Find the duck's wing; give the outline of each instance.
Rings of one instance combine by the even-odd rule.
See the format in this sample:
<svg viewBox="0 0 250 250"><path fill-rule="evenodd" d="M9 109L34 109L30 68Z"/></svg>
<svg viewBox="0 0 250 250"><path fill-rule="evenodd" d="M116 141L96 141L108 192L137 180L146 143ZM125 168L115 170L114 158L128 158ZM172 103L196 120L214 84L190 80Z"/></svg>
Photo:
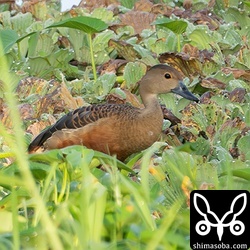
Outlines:
<svg viewBox="0 0 250 250"><path fill-rule="evenodd" d="M79 108L65 115L56 122L55 124L41 132L30 144L28 148L28 153L36 152L54 133L59 130L64 130L75 129L83 127L89 124L94 123L103 118L112 116L121 113L121 109L127 105L121 105L105 104L103 105L93 105Z"/></svg>

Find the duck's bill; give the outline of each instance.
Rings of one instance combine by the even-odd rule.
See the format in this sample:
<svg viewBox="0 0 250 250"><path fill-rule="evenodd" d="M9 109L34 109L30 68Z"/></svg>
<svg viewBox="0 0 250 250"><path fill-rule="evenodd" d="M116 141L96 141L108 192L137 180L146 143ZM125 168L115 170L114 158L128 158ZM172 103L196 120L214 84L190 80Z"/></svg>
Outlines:
<svg viewBox="0 0 250 250"><path fill-rule="evenodd" d="M179 86L171 90L172 92L181 96L189 100L195 101L197 102L200 100L190 92L184 84L183 82L179 82Z"/></svg>

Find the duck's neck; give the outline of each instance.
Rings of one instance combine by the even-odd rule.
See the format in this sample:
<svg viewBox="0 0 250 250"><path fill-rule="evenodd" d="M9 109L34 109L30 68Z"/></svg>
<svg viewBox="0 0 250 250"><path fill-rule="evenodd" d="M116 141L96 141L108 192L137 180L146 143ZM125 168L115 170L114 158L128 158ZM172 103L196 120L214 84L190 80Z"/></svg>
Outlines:
<svg viewBox="0 0 250 250"><path fill-rule="evenodd" d="M154 116L159 116L161 118L163 116L162 113L161 108L159 103L158 98L156 94L147 92L144 88L140 88L139 90L142 101L145 107L146 108L142 111L145 113L150 113Z"/></svg>

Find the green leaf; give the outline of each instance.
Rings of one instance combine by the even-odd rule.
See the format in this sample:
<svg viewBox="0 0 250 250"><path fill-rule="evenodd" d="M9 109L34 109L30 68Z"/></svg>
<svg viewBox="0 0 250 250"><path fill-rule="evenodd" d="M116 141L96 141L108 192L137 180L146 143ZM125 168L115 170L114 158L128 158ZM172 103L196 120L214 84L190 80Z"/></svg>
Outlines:
<svg viewBox="0 0 250 250"><path fill-rule="evenodd" d="M146 72L146 68L144 64L137 62L134 63L130 62L125 66L124 73L124 78L126 82L127 86L133 88L136 83L140 80L145 73Z"/></svg>
<svg viewBox="0 0 250 250"><path fill-rule="evenodd" d="M108 161L110 162L114 162L114 159L116 163L118 168L122 170L124 170L133 174L134 174L136 173L132 170L125 164L117 159L116 159L112 156L106 154L98 151L94 151L94 157L95 157L104 161L104 162Z"/></svg>
<svg viewBox="0 0 250 250"><path fill-rule="evenodd" d="M42 34L36 33L36 34L31 36L29 40L29 49L28 54L30 58L37 57L46 57L52 54L53 49L54 49L53 45L53 41L50 35L46 34Z"/></svg>
<svg viewBox="0 0 250 250"><path fill-rule="evenodd" d="M4 54L8 52L11 47L15 44L18 38L18 33L17 35L16 31L12 30L1 30L0 33L0 40L2 44L3 48L3 50Z"/></svg>
<svg viewBox="0 0 250 250"><path fill-rule="evenodd" d="M101 7L99 8L95 8L91 14L92 17L100 19L104 21L105 22L111 22L113 18L114 13L113 12L113 11L106 9L108 8Z"/></svg>
<svg viewBox="0 0 250 250"><path fill-rule="evenodd" d="M137 0L120 0L120 4L125 7L129 9L132 9L133 8L136 1Z"/></svg>
<svg viewBox="0 0 250 250"><path fill-rule="evenodd" d="M243 1L243 2L246 6L250 7L250 2L248 1Z"/></svg>
<svg viewBox="0 0 250 250"><path fill-rule="evenodd" d="M63 162L63 158L64 158L61 150L57 149L54 150L46 151L42 153L31 154L29 155L29 159L30 161L34 161L46 163L56 162L60 163Z"/></svg>
<svg viewBox="0 0 250 250"><path fill-rule="evenodd" d="M209 155L211 148L210 150L210 145L209 141L199 136L195 142L188 142L178 147L179 150L182 151L195 154L197 155L201 155L205 156Z"/></svg>
<svg viewBox="0 0 250 250"><path fill-rule="evenodd" d="M22 14L18 14L12 17L11 19L12 29L16 31L19 35L22 35L26 33L26 31L27 27L28 27L34 23L34 20L31 13L29 12Z"/></svg>
<svg viewBox="0 0 250 250"><path fill-rule="evenodd" d="M63 27L72 28L80 30L88 34L92 34L97 33L109 27L108 26L105 22L104 22L101 20L96 18L83 16L80 16L78 17L67 19L49 26L46 28L50 28Z"/></svg>
<svg viewBox="0 0 250 250"><path fill-rule="evenodd" d="M13 230L13 217L12 212L6 211L1 211L0 214L0 219L2 223L1 224L0 229L0 233L12 232ZM18 221L20 224L24 224L26 221L25 217L19 215L18 217Z"/></svg>
<svg viewBox="0 0 250 250"><path fill-rule="evenodd" d="M45 178L51 169L51 166L47 164L40 162L35 162L30 161L29 164L30 170L36 180L41 180L45 179ZM20 170L16 162L15 162L6 168L5 167L1 173L7 176L14 176L12 175L20 176Z"/></svg>
<svg viewBox="0 0 250 250"><path fill-rule="evenodd" d="M189 39L191 40L191 44L199 48L200 49L210 49L210 45L213 41L212 37L210 37L207 31L203 29L199 29L197 28L190 34Z"/></svg>
<svg viewBox="0 0 250 250"><path fill-rule="evenodd" d="M239 139L238 144L238 146L240 153L244 155L245 159L250 160L250 150L249 152L250 144L250 134L247 134L247 135Z"/></svg>
<svg viewBox="0 0 250 250"><path fill-rule="evenodd" d="M174 33L179 35L185 32L187 28L188 25L187 22L180 20L174 20L166 18L163 18L159 19L154 22L153 21L153 25L156 25L170 29Z"/></svg>
<svg viewBox="0 0 250 250"><path fill-rule="evenodd" d="M243 168L245 169L240 169L232 170L232 175L237 177L242 178L246 180L250 180L250 168ZM226 170L226 172L222 172L221 175L221 176L225 176L229 174L228 173Z"/></svg>

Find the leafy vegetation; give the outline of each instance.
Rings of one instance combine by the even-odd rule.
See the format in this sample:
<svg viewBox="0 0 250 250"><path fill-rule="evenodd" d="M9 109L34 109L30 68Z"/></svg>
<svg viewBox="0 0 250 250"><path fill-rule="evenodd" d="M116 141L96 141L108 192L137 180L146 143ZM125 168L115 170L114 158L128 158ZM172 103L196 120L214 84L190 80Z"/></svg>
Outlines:
<svg viewBox="0 0 250 250"><path fill-rule="evenodd" d="M191 191L197 189L238 189L250 190L250 42L250 7L248 1L195 1L191 7L186 1L122 1L111 1L109 8L100 7L95 1L86 1L82 6L63 13L59 11L58 1L46 1L30 2L9 12L8 5L0 5L0 36L1 44L0 77L1 81L0 104L1 110L0 137L0 249L189 249L189 196ZM200 103L196 104L170 95L161 96L161 102L169 109L165 116L162 139L143 152L132 156L124 163L110 156L79 146L30 155L26 153L27 146L33 136L67 112L82 105L107 101L123 103L128 102L136 106L141 107L137 94L137 83L145 73L147 67L161 62L169 64L182 71L187 85L195 94L200 96Z"/></svg>

